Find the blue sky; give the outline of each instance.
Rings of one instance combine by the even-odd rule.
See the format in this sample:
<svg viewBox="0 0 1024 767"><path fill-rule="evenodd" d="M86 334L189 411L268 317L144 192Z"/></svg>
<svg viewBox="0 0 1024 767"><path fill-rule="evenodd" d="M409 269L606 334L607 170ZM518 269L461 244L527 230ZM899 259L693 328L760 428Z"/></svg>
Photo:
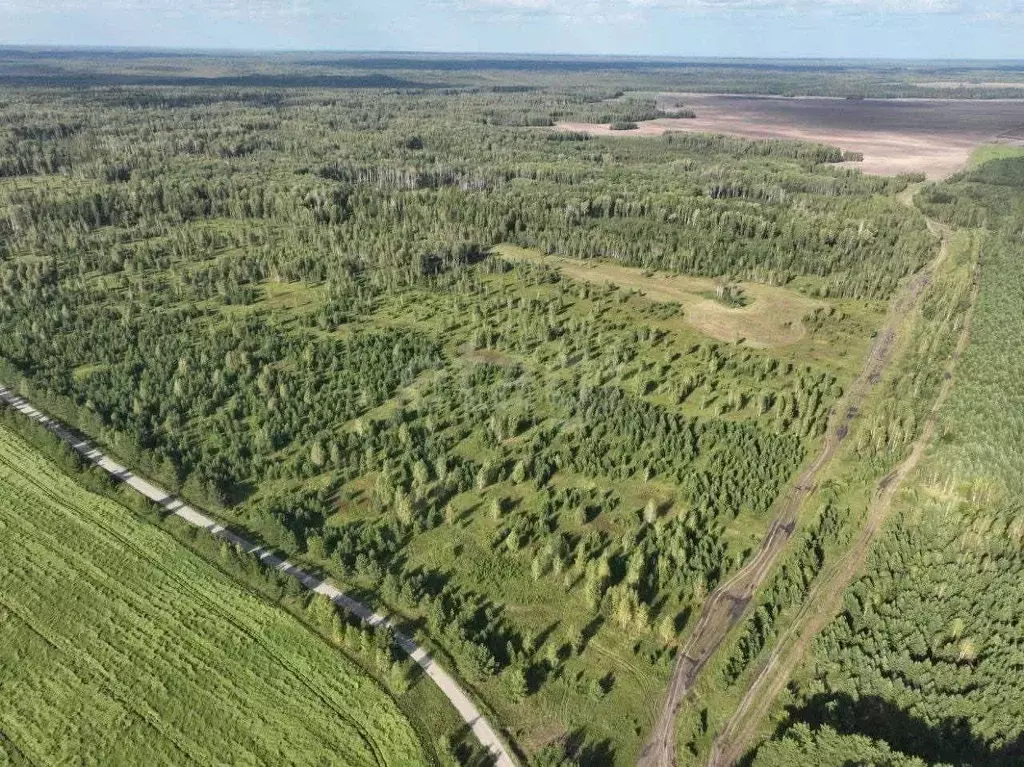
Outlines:
<svg viewBox="0 0 1024 767"><path fill-rule="evenodd" d="M575 53L689 56L947 58L1024 58L1024 0L0 0L0 43L161 47Z"/></svg>

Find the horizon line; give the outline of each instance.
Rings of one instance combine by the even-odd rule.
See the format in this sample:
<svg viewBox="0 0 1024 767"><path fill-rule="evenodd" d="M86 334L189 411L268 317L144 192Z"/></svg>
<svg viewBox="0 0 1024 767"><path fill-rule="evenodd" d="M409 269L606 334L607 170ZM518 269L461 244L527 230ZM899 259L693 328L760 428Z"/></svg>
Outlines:
<svg viewBox="0 0 1024 767"><path fill-rule="evenodd" d="M40 52L54 51L77 52L118 52L159 53L185 55L194 54L228 54L232 55L261 54L289 55L300 54L333 54L341 56L392 56L446 58L517 58L606 59L678 62L835 62L906 63L1003 63L1024 64L1024 58L960 58L848 56L838 57L808 56L777 56L761 57L720 55L700 56L630 53L596 53L481 51L443 51L396 49L375 49L244 47L219 46L215 47L101 45L64 45L53 43L22 43L0 42L0 51L16 49Z"/></svg>

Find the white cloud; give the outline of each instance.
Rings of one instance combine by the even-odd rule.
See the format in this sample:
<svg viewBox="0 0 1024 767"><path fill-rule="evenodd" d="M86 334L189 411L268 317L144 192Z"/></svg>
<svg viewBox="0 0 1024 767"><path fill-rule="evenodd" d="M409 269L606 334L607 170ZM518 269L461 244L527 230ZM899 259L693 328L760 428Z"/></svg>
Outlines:
<svg viewBox="0 0 1024 767"><path fill-rule="evenodd" d="M466 10L529 14L549 14L567 16L588 12L609 14L658 9L666 9L705 14L724 14L754 11L770 11L784 13L827 12L852 15L872 14L915 15L938 14L958 14L971 17L1004 17L1010 15L1024 15L1024 0L452 0Z"/></svg>
<svg viewBox="0 0 1024 767"><path fill-rule="evenodd" d="M761 10L789 10L798 11L812 9L867 13L939 13L962 12L969 6L966 0L625 0L631 4L652 7L673 7L682 9L728 11Z"/></svg>
<svg viewBox="0 0 1024 767"><path fill-rule="evenodd" d="M715 19L744 22L744 14L762 14L794 19L815 18L831 24L831 17L887 19L892 16L945 16L962 25L986 22L1024 23L1024 0L0 0L0 14L24 22L38 16L58 16L65 12L98 19L127 17L180 24L190 21L213 31L234 22L275 30L318 29L343 23L348 27L368 26L388 32L384 39L391 40L402 30L414 30L425 12L459 25L466 16L469 22L488 27L508 26L529 22L557 21L564 31L591 29L615 30L617 26L635 28L647 23L661 24L668 18L684 23L688 18Z"/></svg>
<svg viewBox="0 0 1024 767"><path fill-rule="evenodd" d="M24 13L94 12L150 13L156 16L168 16L185 17L190 16L232 19L264 20L293 18L309 15L312 11L311 0L0 0L0 11Z"/></svg>

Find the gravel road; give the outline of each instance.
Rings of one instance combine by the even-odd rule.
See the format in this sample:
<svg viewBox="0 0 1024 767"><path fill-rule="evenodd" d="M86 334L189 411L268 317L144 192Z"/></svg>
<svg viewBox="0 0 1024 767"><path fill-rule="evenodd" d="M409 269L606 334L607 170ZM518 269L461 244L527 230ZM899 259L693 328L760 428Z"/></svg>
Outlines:
<svg viewBox="0 0 1024 767"><path fill-rule="evenodd" d="M401 633L387 616L348 596L328 581L318 578L274 554L265 548L230 531L213 519L191 507L158 486L136 475L104 454L89 442L74 433L66 426L44 414L25 399L0 386L0 401L5 402L19 412L43 425L92 463L171 513L192 525L241 548L260 559L266 565L277 569L296 579L305 587L327 597L371 626L390 625L395 632L396 642L437 686L453 705L462 719L471 729L477 739L493 756L496 767L515 767L517 762L488 720L484 717L457 681L436 662L425 650L409 637Z"/></svg>

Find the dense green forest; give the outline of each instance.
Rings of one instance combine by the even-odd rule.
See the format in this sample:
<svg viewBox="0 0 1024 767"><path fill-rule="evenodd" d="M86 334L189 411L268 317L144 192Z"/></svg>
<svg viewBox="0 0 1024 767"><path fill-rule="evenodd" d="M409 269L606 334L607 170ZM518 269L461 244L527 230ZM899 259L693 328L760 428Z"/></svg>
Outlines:
<svg viewBox="0 0 1024 767"><path fill-rule="evenodd" d="M1024 757L1024 711L1019 693L1022 668L1020 618L1024 528L1019 505L1024 449L1021 443L1018 348L1022 337L1019 308L1024 300L1024 229L1024 156L994 159L941 185L923 189L919 203L933 215L958 226L980 227L981 285L968 348L959 363L953 392L943 413L936 443L901 501L899 513L872 554L866 574L847 591L844 611L817 640L813 657L793 682L786 702L788 713L774 740L760 748L753 763L762 766L792 764L794 758L821 764L860 763L913 764L1020 764Z"/></svg>
<svg viewBox="0 0 1024 767"><path fill-rule="evenodd" d="M623 96L614 72L559 86L549 71L518 73L530 86L460 81L448 70L416 70L432 87L412 86L385 68L358 82L306 80L279 62L281 80L251 81L230 58L221 63L236 81L202 85L180 72L178 84L103 80L94 64L62 61L65 82L12 80L0 92L0 379L93 437L134 468L399 615L474 690L524 756L540 763L627 764L635 758L677 643L708 592L750 554L774 502L819 442L830 409L858 368L882 308L901 280L934 257L935 241L920 215L897 198L909 179L869 177L836 165L844 154L836 147L682 133L644 141L552 132L547 126L562 118L617 123L656 116L653 99ZM799 341L773 348L700 334L678 305L617 285L570 279L543 259L546 254L719 280L717 300L743 312L737 281L767 282L818 307L793 321ZM935 188L924 197L951 217L976 217L984 202L949 204ZM880 416L879 441L898 441L908 428L904 411ZM532 250L536 260L506 258L491 250L505 243Z"/></svg>
<svg viewBox="0 0 1024 767"><path fill-rule="evenodd" d="M893 470L910 456L943 386L951 383L946 373L968 319L976 282L980 237L972 230L946 232L941 252L924 279L917 275L922 293L900 325L901 337L887 371L874 382L875 396L858 412L843 445L803 510L796 538L756 597L742 625L720 648L717 661L701 683L700 703L680 718L681 752L695 763L707 754L714 740L735 740L735 724L740 715L756 726L758 713L733 714L751 695L766 694L755 689L771 671L773 659L782 658L815 614L832 615L823 604L837 573L863 543L861 538L880 512L876 488L888 488L898 475ZM834 585L837 610L841 605L843 585ZM783 685L790 672L780 671Z"/></svg>

